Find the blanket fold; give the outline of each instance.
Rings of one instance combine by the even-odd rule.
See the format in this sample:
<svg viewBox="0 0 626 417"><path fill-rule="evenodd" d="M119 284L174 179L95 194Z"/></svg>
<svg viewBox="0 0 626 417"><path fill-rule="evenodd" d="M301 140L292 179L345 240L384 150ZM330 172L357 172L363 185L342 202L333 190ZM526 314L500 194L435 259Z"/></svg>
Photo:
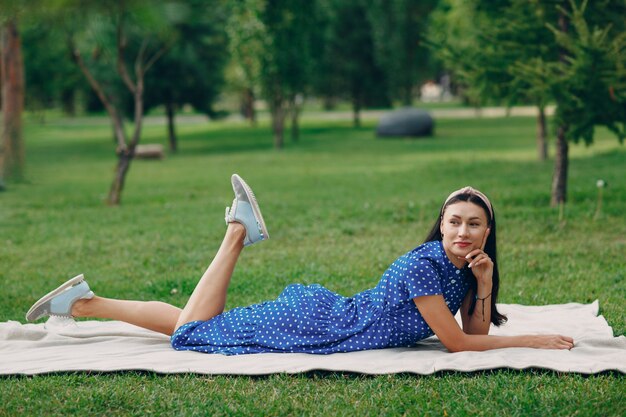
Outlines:
<svg viewBox="0 0 626 417"><path fill-rule="evenodd" d="M53 327L49 324L23 324L13 321L0 323L0 375L20 374L29 375L63 371L104 371L143 370L166 373L230 374L257 375L276 373L294 373L318 370L353 372L368 374L385 374L405 372L420 374L431 374L438 371L449 370L466 372L499 368L525 369L534 368L589 374L610 370L626 373L626 336L614 337L612 329L603 317L598 315L599 305L597 300L590 304L571 303L558 305L530 306L499 304L497 308L509 317L508 322L499 328L492 326L491 335L548 334L559 333L575 338L575 346L571 351L522 348L497 349L484 352L448 352L436 337L431 337L410 348L383 349L326 355L316 355L300 353L269 353L233 356L174 351L170 346L169 337L118 321L80 321L70 325Z"/></svg>

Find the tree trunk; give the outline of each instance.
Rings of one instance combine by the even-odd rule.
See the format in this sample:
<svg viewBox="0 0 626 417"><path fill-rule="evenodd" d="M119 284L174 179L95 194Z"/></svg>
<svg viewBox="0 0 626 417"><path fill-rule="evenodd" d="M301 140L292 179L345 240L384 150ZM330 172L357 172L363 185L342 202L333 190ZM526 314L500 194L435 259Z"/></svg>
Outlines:
<svg viewBox="0 0 626 417"><path fill-rule="evenodd" d="M402 102L405 107L411 107L413 103L413 85L412 81L413 65L408 61L405 66L405 73L403 77L402 94L403 97Z"/></svg>
<svg viewBox="0 0 626 417"><path fill-rule="evenodd" d="M538 107L537 128L537 147L538 157L540 161L545 161L547 158L547 153L546 128L546 124L545 109L542 105Z"/></svg>
<svg viewBox="0 0 626 417"><path fill-rule="evenodd" d="M554 207L565 203L567 196L567 184L568 162L568 143L565 134L567 130L567 127L562 125L558 127L557 132L555 166L553 176L552 186L551 205Z"/></svg>
<svg viewBox="0 0 626 417"><path fill-rule="evenodd" d="M168 101L166 104L166 109L168 130L168 134L170 149L171 152L177 152L177 139L175 131L175 119L174 104Z"/></svg>
<svg viewBox="0 0 626 417"><path fill-rule="evenodd" d="M291 97L290 104L291 128L291 138L293 142L297 142L299 138L299 117L301 109L299 102L298 95Z"/></svg>
<svg viewBox="0 0 626 417"><path fill-rule="evenodd" d="M135 106L134 115L134 119L135 126L132 138L128 146L122 149L118 149L118 163L116 168L115 175L109 194L107 202L110 205L119 205L121 202L121 194L123 190L125 182L125 178L129 169L135 153L135 149L139 141L141 134L143 118L143 73L138 73L134 95Z"/></svg>
<svg viewBox="0 0 626 417"><path fill-rule="evenodd" d="M255 97L254 96L254 92L251 88L247 88L244 92L243 101L243 114L246 120L250 121L252 126L256 126L256 112L254 106Z"/></svg>
<svg viewBox="0 0 626 417"><path fill-rule="evenodd" d="M121 201L121 195L125 182L125 178L130 166L131 160L132 162L133 155L126 152L123 152L119 154L117 166L115 172L115 176L111 186L107 202L107 204L112 205L119 205Z"/></svg>
<svg viewBox="0 0 626 417"><path fill-rule="evenodd" d="M274 136L274 145L276 149L282 149L284 144L284 129L285 111L282 105L279 105L274 108L272 112L272 124Z"/></svg>
<svg viewBox="0 0 626 417"><path fill-rule="evenodd" d="M329 111L334 110L337 106L337 100L334 96L330 95L325 95L323 98L323 108L325 111Z"/></svg>
<svg viewBox="0 0 626 417"><path fill-rule="evenodd" d="M298 110L296 109L292 109L291 116L291 138L293 142L297 142L299 139L299 131L298 114Z"/></svg>
<svg viewBox="0 0 626 417"><path fill-rule="evenodd" d="M403 92L404 96L403 103L405 107L411 107L413 103L413 95L414 81L416 69L416 62L415 58L417 53L417 49L421 43L421 39L417 38L405 43L404 70L402 75L403 83ZM405 21L403 26L408 27L414 24L413 22L415 10L409 10L410 6L408 7L404 16ZM412 4L420 4L420 2L416 2Z"/></svg>
<svg viewBox="0 0 626 417"><path fill-rule="evenodd" d="M107 202L108 205L119 205L121 202L121 194L123 190L125 182L125 178L128 172L131 163L134 158L135 150L141 134L143 117L143 77L139 76L137 82L134 97L135 104L134 119L135 127L133 135L128 146L124 148L118 148L118 161L113 182L111 186Z"/></svg>
<svg viewBox="0 0 626 417"><path fill-rule="evenodd" d="M118 153L119 157L116 173L109 195L108 203L111 205L118 205L121 201L121 193L124 186L125 178L135 154L135 150L141 137L144 105L143 99L144 89L144 80L145 72L159 56L160 52L153 56L153 60L149 61L144 68L143 63L145 50L143 46L148 44L146 40L143 41L142 46L135 62L135 81L132 80L127 70L123 57L125 44L122 33L122 25L118 26L118 57L117 66L118 72L124 83L133 94L134 102L134 130L129 144L121 149Z"/></svg>
<svg viewBox="0 0 626 417"><path fill-rule="evenodd" d="M361 107L361 101L359 97L354 97L353 100L353 126L358 129L361 125L360 115Z"/></svg>
<svg viewBox="0 0 626 417"><path fill-rule="evenodd" d="M403 105L406 107L411 107L413 103L412 95L412 86L408 85L404 87L404 94Z"/></svg>
<svg viewBox="0 0 626 417"><path fill-rule="evenodd" d="M22 115L24 104L24 77L21 44L16 19L7 21L2 29L2 43L1 58L3 121L0 143L0 188L3 178L18 180L24 179L24 150L22 132Z"/></svg>
<svg viewBox="0 0 626 417"><path fill-rule="evenodd" d="M278 87L273 92L273 96L270 100L270 108L272 119L272 127L274 135L274 145L276 149L282 149L284 144L284 124L286 116L285 103L282 93Z"/></svg>
<svg viewBox="0 0 626 417"><path fill-rule="evenodd" d="M552 207L559 206L563 208L566 201L567 193L568 150L568 145L566 137L568 126L561 124L557 129L556 152L551 194L551 203ZM561 9L558 20L559 28L564 34L568 31L568 19L565 11ZM562 48L559 53L559 60L564 63L567 58L567 54L566 50ZM562 218L562 210L560 216Z"/></svg>
<svg viewBox="0 0 626 417"><path fill-rule="evenodd" d="M61 92L61 103L63 111L66 115L73 117L76 115L75 90L73 89L66 89Z"/></svg>

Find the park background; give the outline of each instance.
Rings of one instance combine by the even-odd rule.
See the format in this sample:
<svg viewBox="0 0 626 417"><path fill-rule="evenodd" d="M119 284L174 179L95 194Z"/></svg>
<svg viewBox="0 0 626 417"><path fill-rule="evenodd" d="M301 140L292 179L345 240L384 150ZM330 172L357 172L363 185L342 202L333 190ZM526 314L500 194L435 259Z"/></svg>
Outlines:
<svg viewBox="0 0 626 417"><path fill-rule="evenodd" d="M164 301L182 306L217 248L224 231L222 213L233 197L228 177L235 171L250 182L259 198L273 239L244 252L230 289L227 309L276 297L289 282L319 283L348 296L375 285L381 272L400 254L422 242L448 192L471 183L492 198L499 224L500 302L533 305L600 300L601 311L618 336L625 333L624 255L626 246L626 154L623 145L626 115L626 3L622 1L334 0L298 1L57 1L2 1L2 139L0 149L0 319L24 321L24 312L33 301L67 278L83 272L96 293L109 297ZM625 415L624 377L614 373L586 376L539 370L515 371L507 369L466 374L445 371L432 376L396 375L377 377L327 372L259 377L173 375L132 372L108 374L69 373L32 377L6 377L0 380L0 415L77 414L99 415L352 414L467 415ZM434 137L381 139L374 135L380 116L407 105L426 110L435 118ZM161 144L162 159L139 159L137 145Z"/></svg>

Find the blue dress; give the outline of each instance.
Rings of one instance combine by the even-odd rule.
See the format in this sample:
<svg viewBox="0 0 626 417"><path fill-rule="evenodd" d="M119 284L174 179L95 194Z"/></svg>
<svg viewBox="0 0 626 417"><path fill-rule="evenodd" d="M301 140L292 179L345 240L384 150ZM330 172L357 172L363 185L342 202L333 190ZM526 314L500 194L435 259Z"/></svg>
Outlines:
<svg viewBox="0 0 626 417"><path fill-rule="evenodd" d="M452 314L456 314L470 286L469 274L456 268L447 257L440 241L432 241L421 245L400 257L384 272L377 286L350 297L341 296L317 284L307 286L299 284L289 285L275 300L229 310L207 321L194 321L183 325L170 337L173 349L232 355L271 352L301 352L317 354L325 354L392 347L407 347L433 334L414 303L413 297L442 294Z"/></svg>

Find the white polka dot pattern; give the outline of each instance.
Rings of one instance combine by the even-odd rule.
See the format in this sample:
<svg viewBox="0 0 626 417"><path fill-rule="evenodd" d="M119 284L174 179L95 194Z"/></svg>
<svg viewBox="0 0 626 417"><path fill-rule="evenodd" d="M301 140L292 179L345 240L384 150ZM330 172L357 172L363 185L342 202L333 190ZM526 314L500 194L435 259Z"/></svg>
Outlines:
<svg viewBox="0 0 626 417"><path fill-rule="evenodd" d="M390 347L409 346L433 333L421 316L412 298L428 295L442 294L452 314L456 313L469 287L469 278L449 261L439 240L421 245L397 259L384 273L376 287L359 293L352 297L344 297L316 284L306 286L299 284L290 285L275 300L233 309L206 321L193 321L182 326L172 335L171 342L174 349L231 355L268 352L299 352L324 354Z"/></svg>

